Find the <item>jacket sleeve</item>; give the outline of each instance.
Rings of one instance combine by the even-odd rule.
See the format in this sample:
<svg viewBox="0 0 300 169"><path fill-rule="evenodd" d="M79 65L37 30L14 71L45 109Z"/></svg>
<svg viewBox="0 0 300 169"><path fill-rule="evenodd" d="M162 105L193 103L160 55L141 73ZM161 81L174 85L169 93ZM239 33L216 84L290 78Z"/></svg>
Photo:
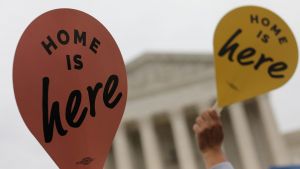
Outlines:
<svg viewBox="0 0 300 169"><path fill-rule="evenodd" d="M228 162L224 162L219 164L218 164L212 167L211 169L234 169L232 165L230 165L232 164Z"/></svg>

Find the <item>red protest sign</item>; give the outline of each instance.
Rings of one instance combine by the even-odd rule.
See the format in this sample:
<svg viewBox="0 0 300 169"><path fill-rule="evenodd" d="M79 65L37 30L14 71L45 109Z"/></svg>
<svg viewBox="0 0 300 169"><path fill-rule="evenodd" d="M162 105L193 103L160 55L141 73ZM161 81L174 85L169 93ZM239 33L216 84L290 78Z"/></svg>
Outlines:
<svg viewBox="0 0 300 169"><path fill-rule="evenodd" d="M43 14L33 21L27 28L20 39L15 55L13 74L15 96L21 115L29 129L36 138L60 168L67 169L99 168L103 166L114 136L124 112L127 95L127 80L125 66L119 49L113 38L103 25L90 15L74 9L56 9Z"/></svg>

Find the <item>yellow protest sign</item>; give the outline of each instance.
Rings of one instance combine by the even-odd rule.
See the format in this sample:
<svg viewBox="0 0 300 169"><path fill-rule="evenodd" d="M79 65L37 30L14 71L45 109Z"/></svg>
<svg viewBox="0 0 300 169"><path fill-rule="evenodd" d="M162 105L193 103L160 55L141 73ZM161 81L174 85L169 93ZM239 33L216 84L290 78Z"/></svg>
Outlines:
<svg viewBox="0 0 300 169"><path fill-rule="evenodd" d="M260 7L252 6L246 6L235 9L224 16L217 26L214 37L214 54L217 84L218 104L221 107L256 96L281 86L289 80L295 71L298 59L298 51L296 42L292 32L286 23L277 15L271 11Z"/></svg>

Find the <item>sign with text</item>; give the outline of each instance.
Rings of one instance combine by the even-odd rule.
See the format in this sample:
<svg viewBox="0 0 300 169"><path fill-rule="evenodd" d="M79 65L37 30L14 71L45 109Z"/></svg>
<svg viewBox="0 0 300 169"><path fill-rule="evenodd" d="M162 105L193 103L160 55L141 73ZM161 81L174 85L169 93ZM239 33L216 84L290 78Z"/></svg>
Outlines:
<svg viewBox="0 0 300 169"><path fill-rule="evenodd" d="M268 10L260 7L250 6L244 6L236 9L225 15L217 26L214 37L214 56L215 60L216 76L218 99L218 106L222 107L243 100L259 95L281 86L289 80L293 74L296 68L298 59L298 51L296 42L292 32L288 26L279 16Z"/></svg>
<svg viewBox="0 0 300 169"><path fill-rule="evenodd" d="M125 66L119 48L111 35L101 23L91 16L83 12L72 9L57 9L42 14L29 25L21 37L16 50L13 71L13 77L15 96L21 115L29 129L55 162L62 169L80 169L101 168L104 164L112 143L113 138L118 127L124 111L127 97L127 80Z"/></svg>

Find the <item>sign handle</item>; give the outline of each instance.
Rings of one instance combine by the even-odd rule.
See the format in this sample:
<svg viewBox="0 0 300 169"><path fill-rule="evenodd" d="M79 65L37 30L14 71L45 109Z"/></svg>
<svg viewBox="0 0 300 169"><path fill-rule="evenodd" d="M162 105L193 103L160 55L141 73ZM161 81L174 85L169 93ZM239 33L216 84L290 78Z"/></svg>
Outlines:
<svg viewBox="0 0 300 169"><path fill-rule="evenodd" d="M222 113L223 108L218 106L218 102L216 101L212 107L212 109L216 111L219 117L221 116L221 111Z"/></svg>

